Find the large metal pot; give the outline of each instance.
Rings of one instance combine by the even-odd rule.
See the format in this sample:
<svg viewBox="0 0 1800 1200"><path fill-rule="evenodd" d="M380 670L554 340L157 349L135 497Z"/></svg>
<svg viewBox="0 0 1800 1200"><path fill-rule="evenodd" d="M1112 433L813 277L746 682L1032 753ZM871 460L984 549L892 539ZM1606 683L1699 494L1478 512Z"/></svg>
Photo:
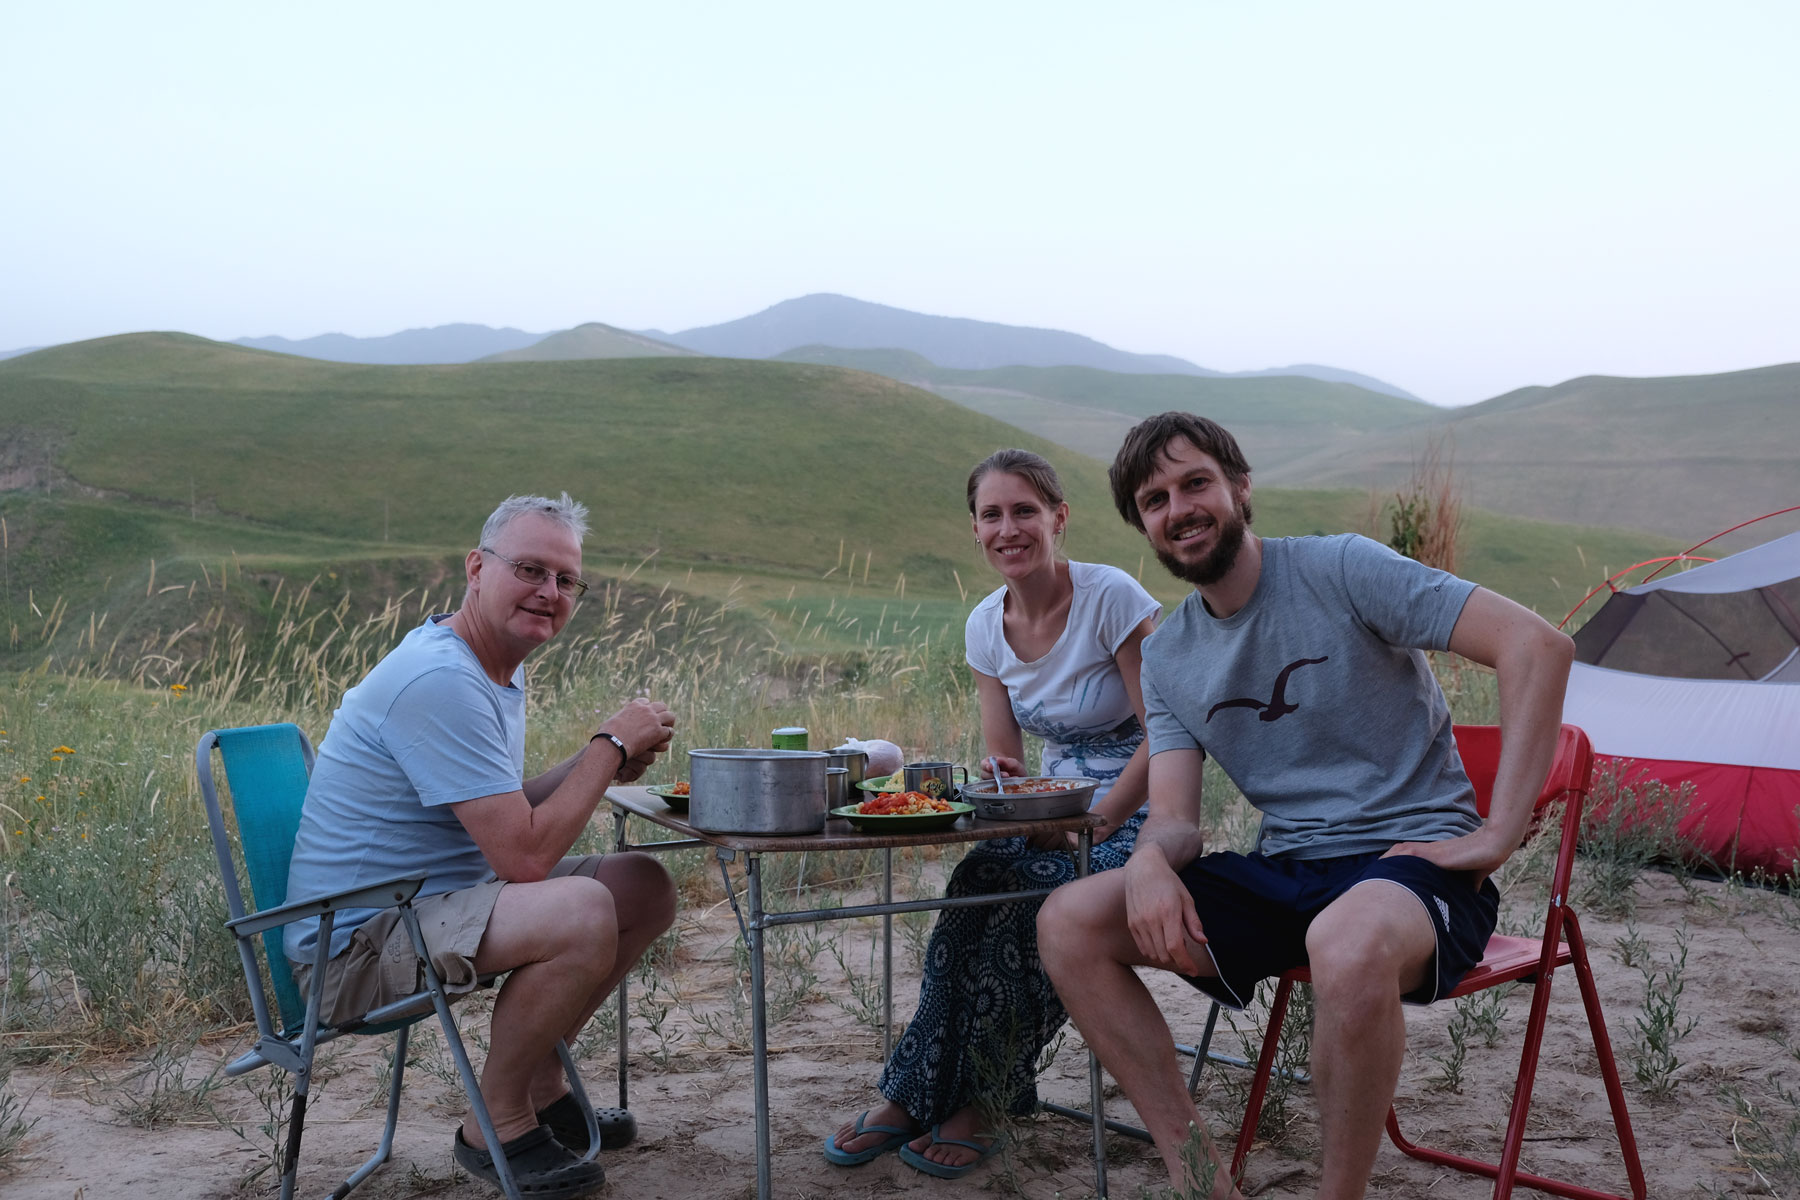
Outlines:
<svg viewBox="0 0 1800 1200"><path fill-rule="evenodd" d="M1077 815L1087 810L1099 781L1083 777L1008 777L1004 782L1005 792L997 791L994 779L984 779L964 784L960 792L962 800L975 805L977 818L993 820L1042 820ZM1048 790L1024 790L1041 787Z"/></svg>
<svg viewBox="0 0 1800 1200"><path fill-rule="evenodd" d="M822 832L827 814L826 771L829 756L819 751L711 748L690 750L690 795L688 821L696 828L710 832L767 835L807 834Z"/></svg>

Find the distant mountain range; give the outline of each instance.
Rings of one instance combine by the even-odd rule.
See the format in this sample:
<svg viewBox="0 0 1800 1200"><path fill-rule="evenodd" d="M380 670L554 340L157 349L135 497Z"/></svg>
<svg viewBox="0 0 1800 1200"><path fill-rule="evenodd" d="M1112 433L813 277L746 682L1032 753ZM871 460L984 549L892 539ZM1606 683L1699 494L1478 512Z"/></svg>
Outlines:
<svg viewBox="0 0 1800 1200"><path fill-rule="evenodd" d="M496 329L483 325L462 323L426 328L415 328L380 337L358 338L336 332L294 341L280 336L235 338L235 344L316 359L367 364L446 364L461 363L533 345L547 336L509 327Z"/></svg>
<svg viewBox="0 0 1800 1200"><path fill-rule="evenodd" d="M277 336L237 338L235 344L316 359L371 364L445 364L478 361L523 361L668 355L686 352L722 357L771 359L805 347L832 347L845 350L897 350L920 356L933 366L957 370L982 370L1006 367L1087 367L1120 374L1237 378L1295 376L1353 385L1376 393L1415 401L1419 398L1385 381L1337 367L1307 364L1239 372L1214 371L1174 356L1126 352L1077 333L925 314L822 292L785 301L752 315L729 322L671 333L650 329L635 332L595 322L548 335L468 323L411 329L382 337L362 338L336 333L295 340ZM0 352L0 359L29 351Z"/></svg>
<svg viewBox="0 0 1800 1200"><path fill-rule="evenodd" d="M1416 400L1410 393L1383 381L1351 371L1307 364L1245 372L1219 372L1172 356L1129 353L1081 335L1053 330L923 314L834 294L820 293L784 301L753 315L725 323L673 333L645 329L648 336L714 356L765 359L800 348L817 345L857 350L899 349L921 356L936 366L967 371L1012 366L1084 366L1117 373L1241 377L1293 375L1350 383L1374 392Z"/></svg>

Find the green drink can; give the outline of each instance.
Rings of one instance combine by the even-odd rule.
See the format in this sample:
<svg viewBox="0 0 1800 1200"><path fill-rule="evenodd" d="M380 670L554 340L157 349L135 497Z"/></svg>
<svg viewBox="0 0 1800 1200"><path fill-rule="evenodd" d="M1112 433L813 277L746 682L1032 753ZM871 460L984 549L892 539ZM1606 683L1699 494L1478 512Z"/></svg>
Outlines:
<svg viewBox="0 0 1800 1200"><path fill-rule="evenodd" d="M808 750L808 731L805 727L790 726L773 729L771 733L771 745L772 749L793 750Z"/></svg>

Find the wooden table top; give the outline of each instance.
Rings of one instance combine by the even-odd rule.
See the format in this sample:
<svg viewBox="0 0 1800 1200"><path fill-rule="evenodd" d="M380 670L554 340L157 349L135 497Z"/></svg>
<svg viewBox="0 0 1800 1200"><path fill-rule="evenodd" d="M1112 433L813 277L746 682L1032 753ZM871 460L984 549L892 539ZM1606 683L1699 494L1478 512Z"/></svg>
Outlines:
<svg viewBox="0 0 1800 1200"><path fill-rule="evenodd" d="M677 813L642 786L612 786L605 797L615 807L644 818L673 831L724 848L753 853L801 851L858 850L977 841L1047 832L1073 832L1101 825L1102 818L1090 812L1055 819L1022 821L978 819L971 814L961 817L951 829L906 834L874 835L859 833L845 819L829 817L821 834L763 836L702 831L689 824L684 814Z"/></svg>

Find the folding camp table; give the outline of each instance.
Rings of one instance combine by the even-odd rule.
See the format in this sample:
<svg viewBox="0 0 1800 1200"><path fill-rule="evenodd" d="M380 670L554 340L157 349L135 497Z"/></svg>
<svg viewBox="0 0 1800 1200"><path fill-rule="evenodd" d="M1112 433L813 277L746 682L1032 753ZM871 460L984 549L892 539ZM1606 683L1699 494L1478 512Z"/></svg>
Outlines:
<svg viewBox="0 0 1800 1200"><path fill-rule="evenodd" d="M963 817L950 830L881 836L857 834L845 820L829 819L822 834L765 836L709 833L697 829L642 787L613 787L606 793L613 810L616 849L655 852L712 846L749 953L758 1200L772 1197L763 934L769 927L876 916L883 917L883 1061L892 1051L892 914L997 904L1049 895L1049 888L964 897L941 896L897 902L892 899L893 849L966 842L1046 832L1074 832L1078 834L1077 872L1084 877L1088 872L1093 830L1102 820L1091 813L1041 821L994 821ZM884 863L881 903L820 909L769 912L764 909L760 859L764 854L883 850ZM625 981L618 987L618 1071L620 1107L627 1107L627 1006ZM634 815L683 836L671 841L632 843L627 836L627 822ZM726 865L742 855L748 913L741 908ZM1100 1081L1097 1069L1089 1070L1093 1104L1099 1112ZM1101 1128L1096 1124L1096 1147Z"/></svg>

